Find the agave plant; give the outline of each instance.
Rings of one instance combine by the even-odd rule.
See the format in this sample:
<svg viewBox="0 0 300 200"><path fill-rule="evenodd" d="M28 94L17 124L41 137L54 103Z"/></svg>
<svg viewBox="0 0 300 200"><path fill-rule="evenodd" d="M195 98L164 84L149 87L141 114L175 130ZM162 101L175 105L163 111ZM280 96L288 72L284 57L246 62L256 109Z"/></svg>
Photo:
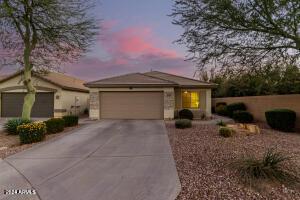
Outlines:
<svg viewBox="0 0 300 200"><path fill-rule="evenodd" d="M292 157L287 156L280 152L275 151L273 148L267 150L267 151L262 158L255 158L254 156L250 156L244 157L236 162L237 170L242 178L246 183L251 185L252 182L259 179L262 179L274 181L285 182L289 183L298 182L298 177L286 166L286 162L292 159Z"/></svg>

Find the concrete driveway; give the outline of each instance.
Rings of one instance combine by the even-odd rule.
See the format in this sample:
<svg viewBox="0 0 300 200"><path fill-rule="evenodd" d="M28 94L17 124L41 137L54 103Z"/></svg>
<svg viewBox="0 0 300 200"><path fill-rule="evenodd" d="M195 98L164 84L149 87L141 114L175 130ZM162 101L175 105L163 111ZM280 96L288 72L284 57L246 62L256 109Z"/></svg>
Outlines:
<svg viewBox="0 0 300 200"><path fill-rule="evenodd" d="M33 188L39 193L36 195L16 195L20 198L25 199L60 200L129 200L171 200L175 199L180 190L180 184L165 128L163 121L147 120L121 120L117 121L103 121L86 125L70 134L36 146L30 149L14 155L0 162L0 191L11 189L29 189ZM0 199L17 199L15 195L5 195L1 194Z"/></svg>

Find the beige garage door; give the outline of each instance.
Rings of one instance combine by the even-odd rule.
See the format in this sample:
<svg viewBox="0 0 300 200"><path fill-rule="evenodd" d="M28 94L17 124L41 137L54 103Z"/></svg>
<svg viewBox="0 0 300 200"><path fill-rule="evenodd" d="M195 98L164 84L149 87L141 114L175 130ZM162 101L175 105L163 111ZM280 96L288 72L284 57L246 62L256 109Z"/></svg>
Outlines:
<svg viewBox="0 0 300 200"><path fill-rule="evenodd" d="M163 92L100 92L100 117L103 119L163 119L163 104L164 106L163 97Z"/></svg>

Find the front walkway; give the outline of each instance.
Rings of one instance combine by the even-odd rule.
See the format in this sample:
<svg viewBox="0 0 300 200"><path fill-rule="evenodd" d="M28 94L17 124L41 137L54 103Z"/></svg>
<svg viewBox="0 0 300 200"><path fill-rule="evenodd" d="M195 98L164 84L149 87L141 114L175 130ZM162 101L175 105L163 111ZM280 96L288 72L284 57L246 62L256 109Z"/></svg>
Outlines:
<svg viewBox="0 0 300 200"><path fill-rule="evenodd" d="M92 200L174 200L180 190L180 184L167 135L163 121L124 121L108 121L96 122L86 125L78 129L73 133L36 146L30 149L14 155L0 162L0 188L1 192L5 189L36 189L38 195L12 196L0 194L0 199L26 199L59 200L66 199L75 200L79 199Z"/></svg>

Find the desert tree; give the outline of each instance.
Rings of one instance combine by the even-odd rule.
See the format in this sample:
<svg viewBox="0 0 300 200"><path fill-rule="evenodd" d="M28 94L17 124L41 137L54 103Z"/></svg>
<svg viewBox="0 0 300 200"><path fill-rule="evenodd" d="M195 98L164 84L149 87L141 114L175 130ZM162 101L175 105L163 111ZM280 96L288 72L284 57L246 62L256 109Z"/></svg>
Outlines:
<svg viewBox="0 0 300 200"><path fill-rule="evenodd" d="M202 70L213 67L224 71L233 69L236 71L237 69L246 70L264 65L295 65L299 67L300 39L300 0L174 0L174 4L172 14L174 24L182 27L184 31L178 42L187 46L189 53L188 57L197 63L198 69Z"/></svg>
<svg viewBox="0 0 300 200"><path fill-rule="evenodd" d="M1 65L17 66L23 71L22 81L28 93L25 95L22 114L22 118L26 119L30 118L32 106L34 106L36 90L32 82L32 73L40 73L51 70L59 70L61 64L74 61L87 51L89 47L93 42L99 30L97 19L91 15L90 9L92 9L94 2L87 0L0 0L0 47Z"/></svg>

